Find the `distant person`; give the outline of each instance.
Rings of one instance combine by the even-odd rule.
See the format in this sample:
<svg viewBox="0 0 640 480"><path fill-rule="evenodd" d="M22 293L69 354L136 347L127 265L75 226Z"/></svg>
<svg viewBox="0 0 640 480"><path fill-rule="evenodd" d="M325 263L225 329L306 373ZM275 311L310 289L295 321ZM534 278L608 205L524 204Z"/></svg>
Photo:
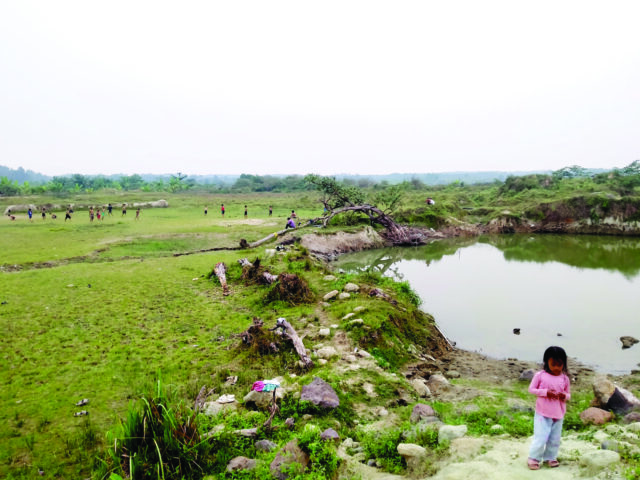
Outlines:
<svg viewBox="0 0 640 480"><path fill-rule="evenodd" d="M292 209L291 213L290 218L295 218L293 219L297 218L297 216L294 209L293 211Z"/></svg>
<svg viewBox="0 0 640 480"><path fill-rule="evenodd" d="M225 208L224 204L221 204L221 214L223 218L225 214Z"/></svg>
<svg viewBox="0 0 640 480"><path fill-rule="evenodd" d="M97 220L101 220L101 210L98 208L96 212L96 214Z"/></svg>
<svg viewBox="0 0 640 480"><path fill-rule="evenodd" d="M109 203L107 208L108 212L109 217L110 216L112 215L112 211L113 207L111 203Z"/></svg>
<svg viewBox="0 0 640 480"><path fill-rule="evenodd" d="M52 213L51 216L52 219L57 219L57 215Z"/></svg>
<svg viewBox="0 0 640 480"><path fill-rule="evenodd" d="M271 217L273 212L273 209L271 205L269 205L269 214L268 212L269 217Z"/></svg>
<svg viewBox="0 0 640 480"><path fill-rule="evenodd" d="M426 200L426 203L429 205L435 205L435 201L430 197L429 196Z"/></svg>
<svg viewBox="0 0 640 480"><path fill-rule="evenodd" d="M208 208L206 205L204 208L204 214L206 217L208 212Z"/></svg>
<svg viewBox="0 0 640 480"><path fill-rule="evenodd" d="M32 221L33 212L31 208L29 208L28 211L28 215L29 221Z"/></svg>
<svg viewBox="0 0 640 480"><path fill-rule="evenodd" d="M120 216L125 216L127 212L126 203L123 203L122 206L122 215Z"/></svg>
<svg viewBox="0 0 640 480"><path fill-rule="evenodd" d="M139 220L140 214L140 208L138 207L136 211L136 213L135 220Z"/></svg>
<svg viewBox="0 0 640 480"><path fill-rule="evenodd" d="M69 208L69 211L71 214L75 212L74 211L72 205L69 205L68 210Z"/></svg>
<svg viewBox="0 0 640 480"><path fill-rule="evenodd" d="M296 227L295 221L290 217L287 218L287 222L285 228L285 229L289 229L290 228L295 229Z"/></svg>
<svg viewBox="0 0 640 480"><path fill-rule="evenodd" d="M46 211L45 207L42 207L42 213L41 211L42 220L45 220L46 218Z"/></svg>
<svg viewBox="0 0 640 480"><path fill-rule="evenodd" d="M247 218L248 214L247 205L245 205L244 208L244 217Z"/></svg>
<svg viewBox="0 0 640 480"><path fill-rule="evenodd" d="M11 214L8 214L9 217L11 221L15 221L16 220L16 216Z"/></svg>
<svg viewBox="0 0 640 480"><path fill-rule="evenodd" d="M90 207L89 212L90 222L93 222L94 218L94 211L93 207Z"/></svg>
<svg viewBox="0 0 640 480"><path fill-rule="evenodd" d="M66 211L65 216L65 223L67 220L71 220L71 215L72 211L69 207Z"/></svg>

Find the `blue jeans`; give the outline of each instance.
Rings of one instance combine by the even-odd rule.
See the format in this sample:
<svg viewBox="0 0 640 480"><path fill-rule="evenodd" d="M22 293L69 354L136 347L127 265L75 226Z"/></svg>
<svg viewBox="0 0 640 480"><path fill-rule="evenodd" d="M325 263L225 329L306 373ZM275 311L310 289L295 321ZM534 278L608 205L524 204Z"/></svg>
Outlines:
<svg viewBox="0 0 640 480"><path fill-rule="evenodd" d="M560 444L562 429L563 419L556 419L548 418L536 413L534 417L534 434L532 443L530 448L529 457L536 460L541 461L556 460Z"/></svg>

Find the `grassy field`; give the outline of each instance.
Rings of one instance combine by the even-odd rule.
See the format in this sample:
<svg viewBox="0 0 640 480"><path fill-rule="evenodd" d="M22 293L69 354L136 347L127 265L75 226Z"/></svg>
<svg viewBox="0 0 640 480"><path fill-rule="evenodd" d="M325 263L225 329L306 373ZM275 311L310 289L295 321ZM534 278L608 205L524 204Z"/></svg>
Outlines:
<svg viewBox="0 0 640 480"><path fill-rule="evenodd" d="M309 201L288 195L254 195L211 198L185 195L168 198L170 209L144 209L138 221L131 207L125 217L115 208L113 216L90 222L87 210L76 210L71 221L64 222L64 212L57 211L58 218L42 220L37 212L32 223L22 214L14 222L5 217L0 224L0 264L3 268L0 313L1 340L0 399L0 477L30 478L41 468L45 478L77 478L89 476L89 465L84 458L125 411L130 400L147 391L161 371L165 383L174 384L187 396L211 381L221 364L233 369L233 360L226 348L230 334L240 332L250 324L253 315L269 320L290 312L263 308L260 295L248 289L223 298L217 285L203 277L221 260L231 267L247 252L223 251L176 257L172 253L215 247L236 247L242 237L252 242L282 228L292 208L304 219L318 214ZM119 197L58 199L12 198L12 203L120 203L158 199L139 194L134 198ZM91 402L84 408L74 404L85 397ZM88 410L90 416L74 417L75 411ZM227 211L222 219L218 204L225 203ZM268 217L268 204L274 207L273 217ZM246 220L242 212L246 203L249 214ZM205 204L210 208L207 217L203 212Z"/></svg>

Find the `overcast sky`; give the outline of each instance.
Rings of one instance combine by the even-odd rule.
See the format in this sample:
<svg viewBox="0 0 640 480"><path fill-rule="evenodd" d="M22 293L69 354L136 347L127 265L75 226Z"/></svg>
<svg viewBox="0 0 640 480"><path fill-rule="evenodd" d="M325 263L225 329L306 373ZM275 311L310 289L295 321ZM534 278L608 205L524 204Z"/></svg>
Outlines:
<svg viewBox="0 0 640 480"><path fill-rule="evenodd" d="M115 173L259 174L416 173L473 170L553 170L572 165L607 168L626 166L640 156L640 2L634 1L355 1L122 1L8 0L0 3L0 165L30 169L49 175Z"/></svg>

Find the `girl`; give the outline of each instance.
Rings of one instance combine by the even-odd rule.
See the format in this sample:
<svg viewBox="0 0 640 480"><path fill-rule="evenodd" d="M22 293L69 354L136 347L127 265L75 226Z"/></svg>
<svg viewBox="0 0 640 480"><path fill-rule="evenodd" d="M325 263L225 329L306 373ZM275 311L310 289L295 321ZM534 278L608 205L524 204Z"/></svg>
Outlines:
<svg viewBox="0 0 640 480"><path fill-rule="evenodd" d="M536 411L534 419L534 435L527 463L530 470L539 470L541 461L546 461L549 467L558 467L557 455L560 443L563 419L566 411L566 403L570 398L570 383L567 366L567 355L562 347L550 346L544 353L543 359L544 369L534 375L529 388L529 392L537 396L536 405Z"/></svg>

